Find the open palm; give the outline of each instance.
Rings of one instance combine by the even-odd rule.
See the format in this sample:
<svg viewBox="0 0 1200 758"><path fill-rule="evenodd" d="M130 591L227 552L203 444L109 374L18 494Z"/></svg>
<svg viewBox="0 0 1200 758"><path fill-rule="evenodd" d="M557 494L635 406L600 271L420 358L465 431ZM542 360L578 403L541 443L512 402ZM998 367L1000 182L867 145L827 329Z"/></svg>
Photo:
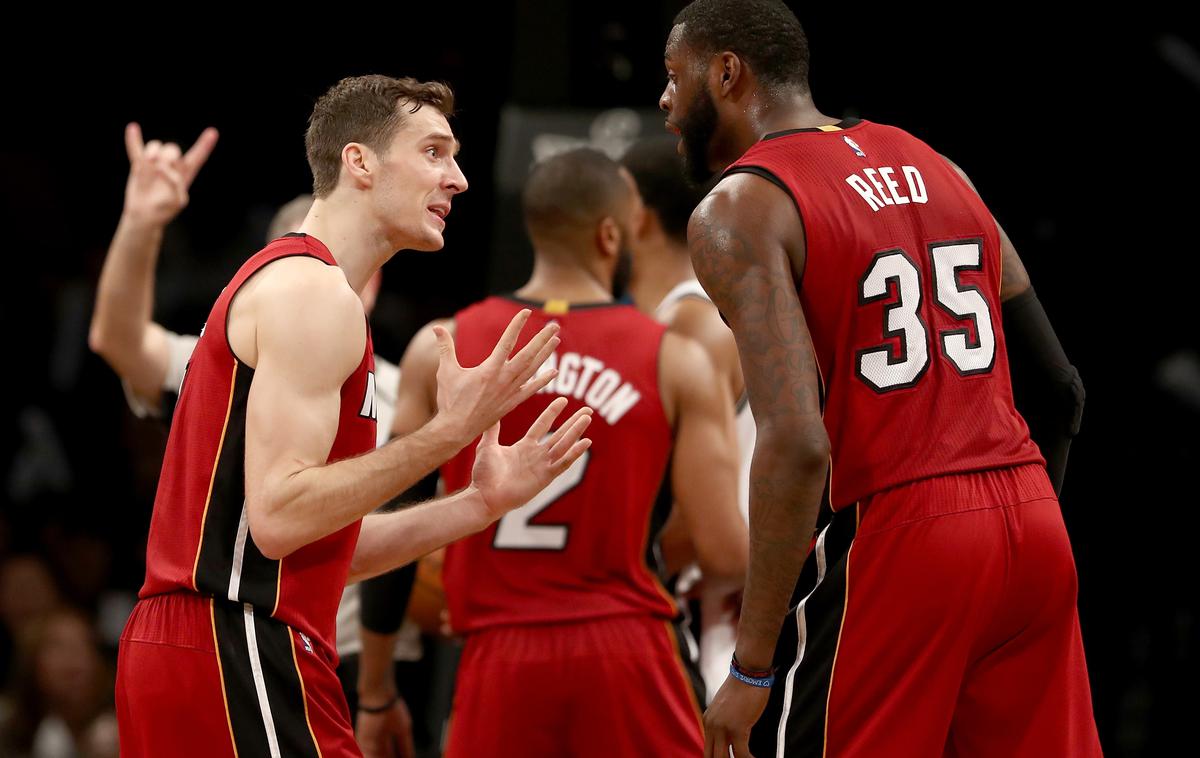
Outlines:
<svg viewBox="0 0 1200 758"><path fill-rule="evenodd" d="M591 440L580 437L591 421L591 409L586 407L580 409L552 434L547 435L555 419L566 405L567 399L559 397L547 407L520 440L509 446L499 445L499 422L484 433L477 449L473 473L473 484L479 490L493 517L497 518L529 501L574 463L591 444Z"/></svg>

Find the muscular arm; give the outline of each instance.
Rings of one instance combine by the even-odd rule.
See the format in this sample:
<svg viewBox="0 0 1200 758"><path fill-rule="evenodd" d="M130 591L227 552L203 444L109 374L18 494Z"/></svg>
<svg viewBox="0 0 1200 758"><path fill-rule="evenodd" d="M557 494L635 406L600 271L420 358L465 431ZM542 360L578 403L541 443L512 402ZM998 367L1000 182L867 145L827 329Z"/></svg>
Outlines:
<svg viewBox="0 0 1200 758"><path fill-rule="evenodd" d="M697 276L733 329L757 430L750 485L750 562L738 633L737 656L746 667L769 668L777 638L814 529L828 466L829 443L821 416L816 360L793 276L803 262L803 229L789 199L776 187L754 175L737 174L721 182L693 213L689 227L689 247Z"/></svg>
<svg viewBox="0 0 1200 758"><path fill-rule="evenodd" d="M554 375L532 376L557 344L556 325L547 326L514 355L512 350L530 312L522 311L511 322L492 353L478 367L459 367L450 337L438 339L438 414L419 430L362 456L325 464L338 428L341 386L361 359L365 344L365 320L360 299L347 285L340 269L304 256L277 261L246 283L230 305L229 339L235 353L255 369L248 400L246 444L246 496L249 531L263 554L275 560L360 519L413 484L494 425L506 412L537 391ZM409 531L392 529L386 549L371 538L379 521L374 519L352 567L355 577L369 576L395 567L432 545L484 527L490 510L513 507L507 498L521 494L555 466L548 446L523 445L499 462L523 468L526 477L514 479L509 487L497 486L491 504L471 488L439 509L437 522ZM414 514L394 513L397 525L416 518Z"/></svg>
<svg viewBox="0 0 1200 758"><path fill-rule="evenodd" d="M438 424L362 456L330 464L325 463L338 429L341 386L363 357L366 329L361 303L346 285L340 270L305 257L279 261L247 285L231 304L230 335L236 351L249 362L246 350L239 350L236 334L252 324L255 369L248 400L246 440L246 498L250 532L261 552L276 559L358 520L418 480L466 442Z"/></svg>
<svg viewBox="0 0 1200 758"><path fill-rule="evenodd" d="M735 340L728 326L722 321L719 313L713 305L699 298L686 298L679 302L671 315L669 326L672 331L696 341L707 353L718 375L725 383L735 404L740 399L745 388Z"/></svg>
<svg viewBox="0 0 1200 758"><path fill-rule="evenodd" d="M402 569L364 581L361 590L361 645L357 685L360 703L376 708L397 697L394 670L393 653L403 611L395 607L410 596L416 572L406 572ZM436 412L436 339L431 324L421 330L410 343L401 362L401 378L391 433L393 437L403 437L422 427ZM386 730L391 714L374 714L360 713L355 721L360 740L377 741L379 730ZM369 618L386 617L390 620L386 625L368 623ZM453 321L438 322L453 334ZM360 534L359 549L363 549L363 540Z"/></svg>
<svg viewBox="0 0 1200 758"><path fill-rule="evenodd" d="M422 429L436 415L436 375L438 363L436 337L430 324L420 331L411 342L401 362L401 377L392 429L393 438L402 440ZM352 565L352 576L374 575L382 572L367 569L395 561L395 540L401 536L398 532L410 528L406 523L419 518L429 504L404 508L391 513L374 515L365 519ZM405 541L413 540L414 553L405 560L396 560L394 565L400 565L416 559L453 539L430 545L424 544L430 539L437 540L439 535L430 533L423 540L419 532L403 535ZM387 590L388 584L364 584L364 606L376 602L391 602L392 598L375 597L375 590ZM438 461L433 468L442 463L444 459Z"/></svg>
<svg viewBox="0 0 1200 758"><path fill-rule="evenodd" d="M709 586L734 592L744 584L747 566L748 535L737 505L738 470L731 397L702 348L692 340L668 333L662 344L661 381L664 386L664 398L672 408L675 431L671 470L671 483L677 507L695 549L697 561Z"/></svg>

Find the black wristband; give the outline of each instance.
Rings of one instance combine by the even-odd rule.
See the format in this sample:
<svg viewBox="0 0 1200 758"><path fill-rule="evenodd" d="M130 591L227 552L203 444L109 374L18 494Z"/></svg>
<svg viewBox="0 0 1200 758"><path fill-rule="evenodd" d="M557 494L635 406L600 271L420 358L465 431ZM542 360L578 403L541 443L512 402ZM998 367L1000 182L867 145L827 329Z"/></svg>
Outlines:
<svg viewBox="0 0 1200 758"><path fill-rule="evenodd" d="M358 706L358 710L369 714L378 714L383 713L391 709L399 700L398 695L394 695L382 705L373 707L364 705L360 700Z"/></svg>

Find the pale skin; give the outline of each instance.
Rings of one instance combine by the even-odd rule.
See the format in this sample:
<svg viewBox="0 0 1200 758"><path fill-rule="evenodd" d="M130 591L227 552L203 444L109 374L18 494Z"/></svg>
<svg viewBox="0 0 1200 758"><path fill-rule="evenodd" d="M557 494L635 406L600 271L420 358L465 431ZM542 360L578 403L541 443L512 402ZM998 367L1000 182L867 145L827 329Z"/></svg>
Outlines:
<svg viewBox="0 0 1200 758"><path fill-rule="evenodd" d="M185 153L179 145L155 140L144 142L140 125L131 122L125 129L125 143L130 165L122 214L102 269L89 336L89 346L104 358L144 403L159 405L169 360L168 332L152 320L154 271L165 227L188 205L190 185L211 154L218 140L218 131L209 126Z"/></svg>
<svg viewBox="0 0 1200 758"><path fill-rule="evenodd" d="M821 416L816 361L798 290L807 250L803 226L786 194L770 182L751 174L736 174L721 181L693 213L688 231L689 247L698 278L728 320L736 340L757 429L750 488L751 556L736 644L736 657L746 669L769 670L783 620L813 533L828 466L829 442ZM725 168L769 132L834 124L838 121L818 112L806 88L763 89L751 67L735 53L723 50L705 59L687 46L683 25L676 25L667 42L665 61L669 80L659 101L671 130L676 132L697 92L705 88L712 97L718 114L718 128L707 150L708 168L715 172ZM769 689L753 687L729 677L705 713L705 758L749 757L749 733L767 705ZM1007 300L1030 285L1014 249L1001 229L1004 274L1000 298Z"/></svg>
<svg viewBox="0 0 1200 758"><path fill-rule="evenodd" d="M308 258L287 258L270 265L241 289L229 308L229 341L236 356L255 370L247 409L246 490L249 533L265 556L278 559L361 518L364 524L351 565L351 581L398 567L437 547L478 530L535 494L588 447L579 437L588 422L586 414L570 419L561 438L545 445L526 439L506 449L496 444L494 430L483 437L474 487L419 508L365 518L496 424L505 413L550 380L533 375L557 344L554 327L545 328L516 355L510 355L527 312L516 316L489 359L470 370L458 365L449 333L439 336L438 414L422 428L373 452L332 464L324 463L336 433L341 386L358 364L365 348L365 317L357 293L395 248L438 248L451 198L467 186L454 158L456 142L442 113L426 106L407 118L384 153L352 142L343 149L341 181L331 195L316 200L301 229L326 242L339 265L333 268Z"/></svg>
<svg viewBox="0 0 1200 758"><path fill-rule="evenodd" d="M672 482L679 514L705 576L716 586L730 592L738 590L744 579L747 556L747 531L736 505L737 473L733 428L732 399L703 348L688 338L668 332L661 347L659 392L675 436L672 457ZM630 178L632 212L623 219L603 218L594 229L551 239L535 239L535 270L529 282L516 294L533 302L555 299L589 303L610 301L622 225L636 215L638 203ZM426 423L436 409L437 333L455 328L452 320L430 323L411 342L402 361L401 383L393 432L400 436ZM394 697L391 654L394 637L363 631L363 649L360 659L359 694L364 703L384 703ZM397 708L378 714L359 713L356 732L366 758L389 756L390 735L400 736L404 721ZM558 245L595 251L590 256L564 255Z"/></svg>

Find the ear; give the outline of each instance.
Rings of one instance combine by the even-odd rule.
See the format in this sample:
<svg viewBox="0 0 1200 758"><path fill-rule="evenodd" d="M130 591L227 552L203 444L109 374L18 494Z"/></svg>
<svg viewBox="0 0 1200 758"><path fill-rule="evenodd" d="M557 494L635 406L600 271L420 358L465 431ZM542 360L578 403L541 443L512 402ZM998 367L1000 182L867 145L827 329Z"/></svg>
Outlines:
<svg viewBox="0 0 1200 758"><path fill-rule="evenodd" d="M746 70L742 61L736 53L726 50L715 57L715 63L717 82L717 90L723 96L727 96L732 93L744 77Z"/></svg>
<svg viewBox="0 0 1200 758"><path fill-rule="evenodd" d="M375 157L370 148L360 143L350 142L343 147L341 154L341 161L343 169L349 176L353 186L362 190L373 185L373 171L375 167Z"/></svg>
<svg viewBox="0 0 1200 758"><path fill-rule="evenodd" d="M633 233L638 240L646 240L662 233L661 222L657 213L654 209L648 207L642 206L641 211L637 216L637 221L633 229Z"/></svg>
<svg viewBox="0 0 1200 758"><path fill-rule="evenodd" d="M609 215L600 220L596 229L596 244L598 249L605 258L614 258L618 256L620 250L621 240L620 228L615 219Z"/></svg>

